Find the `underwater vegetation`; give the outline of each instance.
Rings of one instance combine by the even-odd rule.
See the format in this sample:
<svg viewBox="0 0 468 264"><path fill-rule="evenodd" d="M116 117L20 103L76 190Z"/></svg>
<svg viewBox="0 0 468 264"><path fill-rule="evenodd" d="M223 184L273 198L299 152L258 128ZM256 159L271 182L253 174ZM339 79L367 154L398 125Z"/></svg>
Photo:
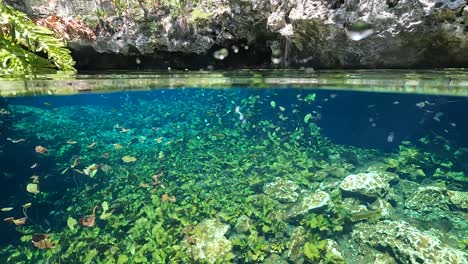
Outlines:
<svg viewBox="0 0 468 264"><path fill-rule="evenodd" d="M322 106L324 100L333 100L340 93L324 94L307 90L290 90L230 89L224 90L188 89L166 90L146 92L83 95L68 97L38 97L7 99L1 107L2 130L0 167L7 196L1 200L2 229L8 236L1 242L0 257L2 263L466 263L468 195L466 191L467 149L438 134L428 133L415 140L394 141L393 136L386 139L397 146L390 151L335 143L325 135L320 125L325 116Z"/></svg>

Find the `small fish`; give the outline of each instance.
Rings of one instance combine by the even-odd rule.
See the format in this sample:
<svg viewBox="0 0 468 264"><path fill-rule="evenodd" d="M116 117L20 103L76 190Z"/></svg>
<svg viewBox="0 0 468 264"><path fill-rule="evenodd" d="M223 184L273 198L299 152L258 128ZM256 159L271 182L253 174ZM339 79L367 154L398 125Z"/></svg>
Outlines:
<svg viewBox="0 0 468 264"><path fill-rule="evenodd" d="M456 123L450 123L451 126L455 128L457 126Z"/></svg>
<svg viewBox="0 0 468 264"><path fill-rule="evenodd" d="M27 141L23 138L22 138L15 140L8 137L8 138L5 139L15 144L18 143Z"/></svg>
<svg viewBox="0 0 468 264"><path fill-rule="evenodd" d="M86 147L90 148L94 148L97 144L97 142L93 142Z"/></svg>
<svg viewBox="0 0 468 264"><path fill-rule="evenodd" d="M47 106L51 106L52 104L48 102L44 102L43 105Z"/></svg>
<svg viewBox="0 0 468 264"><path fill-rule="evenodd" d="M388 143L392 143L394 140L395 135L393 131L392 132L391 131L387 137L387 141Z"/></svg>
<svg viewBox="0 0 468 264"><path fill-rule="evenodd" d="M67 140L66 143L68 144L72 144L72 145L77 143L77 141L73 140Z"/></svg>
<svg viewBox="0 0 468 264"><path fill-rule="evenodd" d="M4 212L6 212L10 211L14 209L13 207L3 207L5 208L1 208L0 210Z"/></svg>
<svg viewBox="0 0 468 264"><path fill-rule="evenodd" d="M423 101L416 103L416 106L419 108L425 108L423 107L428 106L432 105L430 102L426 101Z"/></svg>
<svg viewBox="0 0 468 264"><path fill-rule="evenodd" d="M442 112L439 112L435 114L433 118L435 121L440 122L440 118L444 115Z"/></svg>
<svg viewBox="0 0 468 264"><path fill-rule="evenodd" d="M38 167L38 163L35 163L31 165L30 168L33 169L37 167Z"/></svg>

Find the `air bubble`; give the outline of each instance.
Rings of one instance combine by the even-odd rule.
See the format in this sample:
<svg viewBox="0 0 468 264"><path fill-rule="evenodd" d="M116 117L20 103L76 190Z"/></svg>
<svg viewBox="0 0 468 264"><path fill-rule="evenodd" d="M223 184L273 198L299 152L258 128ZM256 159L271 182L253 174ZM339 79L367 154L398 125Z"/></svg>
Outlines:
<svg viewBox="0 0 468 264"><path fill-rule="evenodd" d="M224 60L227 56L228 58L229 53L228 49L224 48L222 48L218 50L213 53L213 57L218 60Z"/></svg>

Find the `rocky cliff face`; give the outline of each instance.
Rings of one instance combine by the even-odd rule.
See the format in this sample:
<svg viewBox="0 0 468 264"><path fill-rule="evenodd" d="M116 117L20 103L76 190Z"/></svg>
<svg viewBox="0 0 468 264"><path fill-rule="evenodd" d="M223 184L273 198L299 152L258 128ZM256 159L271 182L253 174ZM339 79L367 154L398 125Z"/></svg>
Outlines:
<svg viewBox="0 0 468 264"><path fill-rule="evenodd" d="M218 68L229 66L343 68L429 67L468 67L468 6L466 0L226 0L171 1L167 0L79 0L75 1L55 0L8 0L12 4L47 25L69 40L69 44L81 68L98 68L128 66L143 67ZM372 28L373 34L359 41L353 40L345 32L357 21L368 23ZM214 57L212 53L224 47L228 50L229 56Z"/></svg>

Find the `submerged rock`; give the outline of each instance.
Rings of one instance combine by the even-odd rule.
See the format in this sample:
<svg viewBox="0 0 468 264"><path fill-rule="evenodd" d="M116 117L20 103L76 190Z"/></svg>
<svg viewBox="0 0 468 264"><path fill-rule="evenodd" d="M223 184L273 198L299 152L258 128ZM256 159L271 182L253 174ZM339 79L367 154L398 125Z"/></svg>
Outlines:
<svg viewBox="0 0 468 264"><path fill-rule="evenodd" d="M231 242L223 235L229 230L229 225L222 223L215 219L206 219L194 227L194 228L191 232L193 240L196 243L193 245L189 245L187 249L190 254L192 255L195 260L210 263L214 263L221 260L225 260L227 259L232 248Z"/></svg>
<svg viewBox="0 0 468 264"><path fill-rule="evenodd" d="M373 172L354 174L348 176L341 182L340 186L341 190L352 194L356 194L368 197L384 197L388 191L389 187L389 181L390 181L396 178L396 175L390 173L382 172L377 172L371 171Z"/></svg>
<svg viewBox="0 0 468 264"><path fill-rule="evenodd" d="M456 191L447 190L447 189L443 187L429 186L420 187L416 190L411 198L407 200L405 206L409 209L421 213L444 211L444 212L458 210L464 211L468 210L468 192Z"/></svg>
<svg viewBox="0 0 468 264"><path fill-rule="evenodd" d="M303 252L302 248L305 242L306 237L306 233L304 228L301 226L297 226L293 231L291 236L290 241L288 244L288 249L285 254L288 259L295 263L302 262L304 262L303 257Z"/></svg>
<svg viewBox="0 0 468 264"><path fill-rule="evenodd" d="M396 260L391 256L387 254L376 254L374 263L372 264L397 264Z"/></svg>
<svg viewBox="0 0 468 264"><path fill-rule="evenodd" d="M237 233L245 233L250 229L251 225L251 221L249 217L245 215L241 215L237 220L234 229L235 229Z"/></svg>
<svg viewBox="0 0 468 264"><path fill-rule="evenodd" d="M266 194L272 198L278 200L282 202L294 202L298 200L299 195L296 191L299 187L297 184L290 180L289 180L282 178L277 177L274 182L268 183L264 186L264 190L265 194Z"/></svg>
<svg viewBox="0 0 468 264"><path fill-rule="evenodd" d="M445 188L441 187L427 186L429 187L420 187L416 190L411 198L407 200L405 204L406 208L416 211L420 213L434 212L438 210L447 211L449 210L449 202L450 204L449 198L447 195L447 191Z"/></svg>
<svg viewBox="0 0 468 264"><path fill-rule="evenodd" d="M319 192L309 193L303 196L301 200L290 208L285 212L285 217L286 219L302 215L310 211L315 210L322 210L333 206L333 203L329 194L323 191L317 191Z"/></svg>
<svg viewBox="0 0 468 264"><path fill-rule="evenodd" d="M366 245L372 248L379 249L383 249L395 257L398 263L427 263L450 264L462 264L466 263L467 255L463 251L449 247L448 245L444 244L434 235L423 232L412 226L408 223L403 221L395 221L385 220L375 224L361 223L356 225L351 235L353 239L357 241L362 246Z"/></svg>
<svg viewBox="0 0 468 264"><path fill-rule="evenodd" d="M447 194L451 203L454 208L461 210L468 211L468 192L456 191L447 191Z"/></svg>
<svg viewBox="0 0 468 264"><path fill-rule="evenodd" d="M326 254L329 260L330 259L334 261L330 263L337 263L335 264L342 263L346 263L344 257L343 257L338 244L337 242L331 239L325 239L327 240L326 251L327 252Z"/></svg>

